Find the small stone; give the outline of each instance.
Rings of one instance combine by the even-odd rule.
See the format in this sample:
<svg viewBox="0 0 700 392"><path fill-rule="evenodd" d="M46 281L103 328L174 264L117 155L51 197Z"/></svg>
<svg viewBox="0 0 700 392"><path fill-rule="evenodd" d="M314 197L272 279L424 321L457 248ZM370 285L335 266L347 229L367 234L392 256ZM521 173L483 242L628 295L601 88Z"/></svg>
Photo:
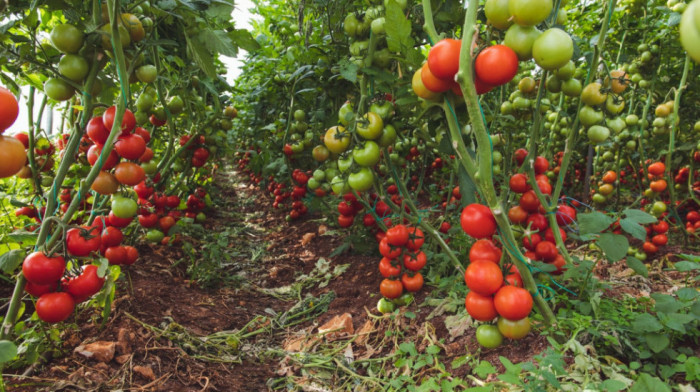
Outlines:
<svg viewBox="0 0 700 392"><path fill-rule="evenodd" d="M345 313L334 317L322 326L318 328L318 333L325 336L329 340L335 340L343 336L351 335L354 333L354 329L352 321L352 315L349 313Z"/></svg>
<svg viewBox="0 0 700 392"><path fill-rule="evenodd" d="M128 361L130 359L131 355L129 354L125 354L116 357L115 360L118 364L122 365Z"/></svg>
<svg viewBox="0 0 700 392"><path fill-rule="evenodd" d="M368 319L365 323L357 333L358 336L355 342L358 345L364 345L367 341L369 337L370 334L374 332L374 328L373 323L369 320Z"/></svg>
<svg viewBox="0 0 700 392"><path fill-rule="evenodd" d="M147 379L151 380L155 380L156 378L155 374L150 366L141 366L137 365L133 367L134 372L135 372Z"/></svg>
<svg viewBox="0 0 700 392"><path fill-rule="evenodd" d="M98 341L92 343L80 345L73 351L88 358L92 358L100 362L110 362L113 358L115 354L116 342Z"/></svg>
<svg viewBox="0 0 700 392"><path fill-rule="evenodd" d="M325 225L320 225L318 228L318 234L321 235L325 234L328 230L328 227Z"/></svg>
<svg viewBox="0 0 700 392"><path fill-rule="evenodd" d="M314 233L308 233L304 234L301 241L301 245L304 246L305 246L311 242L311 240L317 235Z"/></svg>
<svg viewBox="0 0 700 392"><path fill-rule="evenodd" d="M127 354L131 353L130 341L133 337L131 336L126 328L120 328L117 335L116 354Z"/></svg>

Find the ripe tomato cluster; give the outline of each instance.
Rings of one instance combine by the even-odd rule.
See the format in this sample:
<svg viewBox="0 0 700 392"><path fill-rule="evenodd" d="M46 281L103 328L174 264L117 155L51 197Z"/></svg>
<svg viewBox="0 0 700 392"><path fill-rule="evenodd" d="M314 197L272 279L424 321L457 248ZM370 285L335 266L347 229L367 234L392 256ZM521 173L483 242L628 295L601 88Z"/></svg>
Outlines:
<svg viewBox="0 0 700 392"><path fill-rule="evenodd" d="M512 339L520 339L526 336L530 329L530 325L528 316L533 306L533 300L531 295L523 286L522 278L513 264L504 264L504 271L499 264L502 256L502 250L489 239L483 238L476 241L470 249L469 256L470 263L465 272L465 281L469 290L465 300L465 306L468 313L475 321L490 322L499 317L497 328L489 327L477 329L477 338L482 345L489 348L498 346L502 341L502 336ZM483 338L486 334L490 335L491 339Z"/></svg>
<svg viewBox="0 0 700 392"><path fill-rule="evenodd" d="M420 250L425 240L424 234L419 228L406 226L401 223L387 229L386 233L379 243L379 252L383 256L379 264L379 270L384 279L380 285L380 292L386 298L391 300L399 298L403 294L404 290L410 293L418 292L422 287L424 282L423 275L419 271L427 264L427 258L424 252Z"/></svg>
<svg viewBox="0 0 700 392"><path fill-rule="evenodd" d="M338 220L338 225L343 228L351 227L356 216L364 207L357 199L353 193L346 193L338 204L337 209L339 213ZM374 217L368 213L363 219L363 223L367 226L371 226L375 224Z"/></svg>
<svg viewBox="0 0 700 392"><path fill-rule="evenodd" d="M206 139L203 135L194 136L194 140L188 145L188 150L192 151L192 155L190 160L193 167L199 168L205 165L210 155L210 151L205 147ZM193 138L189 135L184 135L180 138L179 142L181 146L184 146Z"/></svg>

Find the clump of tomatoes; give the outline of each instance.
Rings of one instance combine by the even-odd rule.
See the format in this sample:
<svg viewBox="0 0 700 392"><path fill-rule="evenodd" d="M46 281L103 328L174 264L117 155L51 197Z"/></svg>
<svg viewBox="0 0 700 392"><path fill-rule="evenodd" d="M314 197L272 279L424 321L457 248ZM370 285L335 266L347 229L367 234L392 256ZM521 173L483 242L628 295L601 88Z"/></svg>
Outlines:
<svg viewBox="0 0 700 392"><path fill-rule="evenodd" d="M421 249L425 241L424 234L420 228L407 226L402 223L389 228L379 243L379 251L382 257L379 263L379 271L384 278L380 285L380 291L383 297L377 305L380 312L385 313L393 311L395 305L404 305L408 300L404 293L414 293L420 290L424 283L424 278L420 272L425 266L427 262L427 256Z"/></svg>

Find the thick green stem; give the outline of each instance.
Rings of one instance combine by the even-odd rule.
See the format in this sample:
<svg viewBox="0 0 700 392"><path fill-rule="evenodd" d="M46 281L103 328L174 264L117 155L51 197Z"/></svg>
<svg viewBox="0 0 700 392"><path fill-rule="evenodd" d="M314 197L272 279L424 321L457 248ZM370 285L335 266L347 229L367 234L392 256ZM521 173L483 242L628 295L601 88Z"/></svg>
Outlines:
<svg viewBox="0 0 700 392"><path fill-rule="evenodd" d="M526 263L526 259L518 247L504 208L497 196L493 182L491 141L483 119L475 87L472 78L472 60L471 46L472 36L479 32L476 23L477 10L479 5L479 0L470 0L463 28L462 45L460 55L460 66L457 75L457 80L460 85L470 118L472 129L477 140L478 158L478 168L474 166L473 160L463 158L469 155L461 142L461 134L458 141L453 139L453 146L462 150L457 152L461 157L461 162L481 191L484 200L491 210L497 223L506 250L520 273L523 280L524 287L532 294L535 304L542 315L546 323L556 328L556 317L542 296L538 294L537 285ZM455 136L455 130L451 129L451 135Z"/></svg>

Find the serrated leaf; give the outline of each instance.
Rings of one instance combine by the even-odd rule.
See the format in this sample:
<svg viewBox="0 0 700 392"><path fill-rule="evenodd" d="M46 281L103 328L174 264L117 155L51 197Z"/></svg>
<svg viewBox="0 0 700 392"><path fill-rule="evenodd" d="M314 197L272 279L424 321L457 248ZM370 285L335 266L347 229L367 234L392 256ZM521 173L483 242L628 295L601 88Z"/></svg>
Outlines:
<svg viewBox="0 0 700 392"><path fill-rule="evenodd" d="M634 237L640 240L640 241L644 241L646 237L646 230L639 223L632 219L628 218L623 218L625 219L620 220L620 225L623 230Z"/></svg>
<svg viewBox="0 0 700 392"><path fill-rule="evenodd" d="M646 343L653 352L658 353L666 349L670 345L670 341L666 334L649 334L645 336Z"/></svg>
<svg viewBox="0 0 700 392"><path fill-rule="evenodd" d="M663 329L663 325L659 322L657 318L647 313L642 313L637 315L635 319L631 324L633 331L638 333L651 332L655 332L659 331Z"/></svg>
<svg viewBox="0 0 700 392"><path fill-rule="evenodd" d="M406 52L409 48L413 48L414 42L413 38L411 36L411 23L405 16L402 9L397 2L393 0L389 0L386 4L386 21L385 25L387 45L390 51L395 52Z"/></svg>
<svg viewBox="0 0 700 392"><path fill-rule="evenodd" d="M636 273L644 277L648 277L648 270L646 266L643 262L636 258L629 256L626 259L626 263L628 267L632 269Z"/></svg>
<svg viewBox="0 0 700 392"><path fill-rule="evenodd" d="M16 345L12 342L7 340L0 340L0 364L8 362L14 358L17 354L17 349Z"/></svg>
<svg viewBox="0 0 700 392"><path fill-rule="evenodd" d="M647 213L644 211L637 209L624 209L623 214L629 219L635 221L640 224L648 224L657 222L657 218L652 215Z"/></svg>
<svg viewBox="0 0 700 392"><path fill-rule="evenodd" d="M243 29L237 29L228 33L233 43L237 46L249 52L255 51L259 49L260 45L248 31Z"/></svg>
<svg viewBox="0 0 700 392"><path fill-rule="evenodd" d="M490 362L486 361L479 361L478 365L471 370L479 377L482 378L486 378L488 375L493 374L497 372L497 370Z"/></svg>
<svg viewBox="0 0 700 392"><path fill-rule="evenodd" d="M196 39L198 41L207 48L210 53L219 53L226 56L232 57L236 57L238 53L237 47L233 43L231 37L224 31L219 30L203 29L197 34Z"/></svg>
<svg viewBox="0 0 700 392"><path fill-rule="evenodd" d="M342 77L354 84L357 80L357 73L359 69L358 65L348 60L342 60L339 65L339 72Z"/></svg>
<svg viewBox="0 0 700 392"><path fill-rule="evenodd" d="M209 7L206 12L207 16L214 19L218 19L222 21L226 21L229 20L234 9L234 4L230 1L218 1L214 0Z"/></svg>
<svg viewBox="0 0 700 392"><path fill-rule="evenodd" d="M600 212L594 211L594 212L578 214L577 218L579 227L579 234L584 235L584 234L599 233L608 228L614 221L613 219L606 215Z"/></svg>
<svg viewBox="0 0 700 392"><path fill-rule="evenodd" d="M216 71L214 64L214 60L210 53L202 46L197 44L187 35L185 35L187 47L193 60L208 77L214 78L217 76Z"/></svg>
<svg viewBox="0 0 700 392"><path fill-rule="evenodd" d="M0 268L4 273L9 275L14 273L14 272L19 266L22 262L24 258L24 251L18 249L14 249L0 255Z"/></svg>
<svg viewBox="0 0 700 392"><path fill-rule="evenodd" d="M626 256L629 245L629 241L625 236L609 233L602 233L599 237L596 243L603 251L607 259L611 262L615 262L620 260Z"/></svg>

